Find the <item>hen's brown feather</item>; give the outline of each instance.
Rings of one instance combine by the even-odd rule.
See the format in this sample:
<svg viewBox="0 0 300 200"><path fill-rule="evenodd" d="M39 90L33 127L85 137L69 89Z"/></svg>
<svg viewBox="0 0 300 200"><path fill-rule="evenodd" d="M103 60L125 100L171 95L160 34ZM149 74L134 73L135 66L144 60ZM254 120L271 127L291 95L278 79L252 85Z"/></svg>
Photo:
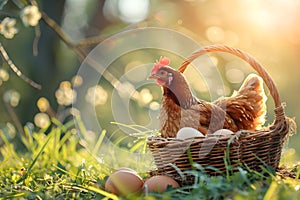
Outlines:
<svg viewBox="0 0 300 200"><path fill-rule="evenodd" d="M228 115L232 118L239 129L248 130L254 130L258 129L265 123L266 107L265 103L267 98L266 97L263 86L263 82L262 78L254 74L250 74L245 80L238 92L237 92L230 97L226 98L222 98L213 103L224 109Z"/></svg>
<svg viewBox="0 0 300 200"><path fill-rule="evenodd" d="M224 128L234 131L234 132L242 129L247 130L254 130L258 128L263 124L266 111L265 101L266 99L263 88L263 84L261 78L256 75L252 75L248 76L238 92L230 97L220 99L212 103L206 102L198 99L193 96L183 75L175 73L174 80L174 84L169 87L164 87L164 94L162 100L162 105L159 117L162 137L175 137L179 129L185 127L191 127L197 129L204 134Z"/></svg>

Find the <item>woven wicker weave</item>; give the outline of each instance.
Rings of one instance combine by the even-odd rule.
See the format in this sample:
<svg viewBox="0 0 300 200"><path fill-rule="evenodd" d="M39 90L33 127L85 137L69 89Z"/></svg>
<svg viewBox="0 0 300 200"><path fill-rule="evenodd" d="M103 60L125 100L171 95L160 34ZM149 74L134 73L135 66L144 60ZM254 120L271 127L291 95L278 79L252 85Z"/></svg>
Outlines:
<svg viewBox="0 0 300 200"><path fill-rule="evenodd" d="M192 54L180 67L178 71L183 72L186 68L193 60L202 55L209 52L226 52L237 56L249 63L263 79L274 101L275 109L275 119L273 124L256 131L251 131L243 130L228 136L220 137L213 136L192 138L183 140L174 138L163 138L159 136L149 137L147 143L154 158L157 170L151 174L167 175L177 180L182 184L192 184L188 180L183 183L182 177L178 173L179 168L183 172L192 168L192 163L197 163L203 166L211 166L218 169L222 172L226 172L226 165L224 161L225 155L227 160L233 168L241 164L245 164L251 169L259 171L261 165L266 164L270 166L274 169L278 167L281 155L282 146L288 135L290 122L290 119L285 116L284 109L277 89L271 77L261 65L250 55L240 50L223 45L211 45L200 49ZM216 174L216 170L206 170L211 174Z"/></svg>

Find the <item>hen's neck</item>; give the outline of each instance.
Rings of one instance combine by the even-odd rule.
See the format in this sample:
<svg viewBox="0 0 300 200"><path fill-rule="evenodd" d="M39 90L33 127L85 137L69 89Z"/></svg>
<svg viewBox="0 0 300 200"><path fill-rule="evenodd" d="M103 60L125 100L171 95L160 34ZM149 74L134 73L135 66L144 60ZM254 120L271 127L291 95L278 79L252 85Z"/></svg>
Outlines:
<svg viewBox="0 0 300 200"><path fill-rule="evenodd" d="M196 103L196 99L193 95L186 80L185 79L182 74L175 76L173 80L171 85L168 87L163 87L164 92L164 96L165 95L173 100L176 104L185 109L189 108L192 105Z"/></svg>

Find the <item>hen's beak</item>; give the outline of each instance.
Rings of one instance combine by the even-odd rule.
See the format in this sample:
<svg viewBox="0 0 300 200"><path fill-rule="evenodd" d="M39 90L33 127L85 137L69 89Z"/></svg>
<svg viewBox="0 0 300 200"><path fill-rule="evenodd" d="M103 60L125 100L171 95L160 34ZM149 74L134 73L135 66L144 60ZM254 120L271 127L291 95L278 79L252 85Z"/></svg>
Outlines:
<svg viewBox="0 0 300 200"><path fill-rule="evenodd" d="M147 79L147 80L156 79L158 78L156 74L154 73L155 74L150 74Z"/></svg>

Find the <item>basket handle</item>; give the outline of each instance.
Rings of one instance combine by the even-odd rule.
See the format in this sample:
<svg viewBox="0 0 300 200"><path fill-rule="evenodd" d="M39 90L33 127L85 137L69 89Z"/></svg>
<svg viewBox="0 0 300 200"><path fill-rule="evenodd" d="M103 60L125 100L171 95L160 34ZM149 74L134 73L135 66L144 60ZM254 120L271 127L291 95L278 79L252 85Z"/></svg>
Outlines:
<svg viewBox="0 0 300 200"><path fill-rule="evenodd" d="M179 72L183 73L189 64L198 57L206 53L213 52L226 52L237 56L245 61L250 64L253 69L261 76L267 86L274 101L275 105L275 109L274 109L276 116L276 120L286 119L285 118L284 111L279 94L278 90L274 82L269 74L264 68L264 67L255 60L252 56L247 53L236 48L231 47L224 45L218 44L216 45L211 45L205 46L202 48L196 51L182 63L178 70Z"/></svg>

